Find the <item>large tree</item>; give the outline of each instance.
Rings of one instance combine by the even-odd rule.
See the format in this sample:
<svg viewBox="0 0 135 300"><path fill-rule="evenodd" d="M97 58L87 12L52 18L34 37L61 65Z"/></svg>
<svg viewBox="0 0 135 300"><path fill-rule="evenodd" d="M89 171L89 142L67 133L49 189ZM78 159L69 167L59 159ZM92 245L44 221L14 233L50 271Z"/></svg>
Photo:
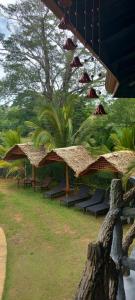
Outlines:
<svg viewBox="0 0 135 300"><path fill-rule="evenodd" d="M43 97L48 102L52 101L59 94L59 103L62 104L66 98L67 93L81 90L81 86L78 85L78 80L84 68L76 71L70 68L70 63L75 55L80 55L83 61L88 61L83 65L87 67L90 74L95 75L94 81L92 85L104 87L105 70L99 64L92 61L89 52L85 50L83 46L79 46L76 54L72 51L67 52L62 48L68 34L70 33L58 30L58 21L52 13L42 4L40 0L22 0L21 2L4 7L2 4L0 7L0 12L8 21L10 34L7 37L1 36L1 53L3 56L1 63L4 69L5 75L5 79L1 83L1 96L3 97L7 96L8 101L13 101L20 96L27 99L27 94L33 94L31 98L34 104L38 96ZM33 93L35 91L35 98L34 100Z"/></svg>

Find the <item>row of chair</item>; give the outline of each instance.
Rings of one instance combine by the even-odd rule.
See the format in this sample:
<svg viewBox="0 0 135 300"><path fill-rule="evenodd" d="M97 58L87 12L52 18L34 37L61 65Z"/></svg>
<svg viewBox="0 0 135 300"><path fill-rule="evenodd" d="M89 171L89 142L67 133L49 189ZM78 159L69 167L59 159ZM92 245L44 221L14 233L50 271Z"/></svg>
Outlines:
<svg viewBox="0 0 135 300"><path fill-rule="evenodd" d="M20 186L24 186L24 188L29 187L33 187L34 189L34 191L36 191L40 189L41 191L45 190L49 188L52 182L52 178L49 176L45 178L46 179L42 181L42 182L38 180L33 180L32 178L28 178L18 179L17 182L18 187Z"/></svg>
<svg viewBox="0 0 135 300"><path fill-rule="evenodd" d="M44 198L60 198L60 203L68 207L74 206L76 208L81 210L85 212L88 212L95 215L95 216L103 214L106 214L109 209L109 196L107 192L103 189L97 189L94 194L92 194L88 186L84 185L79 185L81 186L77 188L77 191L73 184L71 187L70 193L66 193L65 181L61 181L59 185L49 189L52 182L52 178L48 176L45 180L41 182L39 181L35 181L35 182L31 179L27 178L22 181L18 182L19 185L23 183L24 187L33 186L34 190L35 191L40 189L43 193Z"/></svg>
<svg viewBox="0 0 135 300"><path fill-rule="evenodd" d="M44 194L43 194L45 198L56 198L60 197L60 203L69 207L74 206L74 207L90 213L95 215L95 216L99 215L106 214L109 209L109 193L105 191L106 190L100 188L96 190L94 194L91 193L89 187L85 185L81 185L77 192L71 186L71 192L67 194L65 194L65 184L66 183L62 182L58 185L60 186L55 187L48 191L44 192Z"/></svg>

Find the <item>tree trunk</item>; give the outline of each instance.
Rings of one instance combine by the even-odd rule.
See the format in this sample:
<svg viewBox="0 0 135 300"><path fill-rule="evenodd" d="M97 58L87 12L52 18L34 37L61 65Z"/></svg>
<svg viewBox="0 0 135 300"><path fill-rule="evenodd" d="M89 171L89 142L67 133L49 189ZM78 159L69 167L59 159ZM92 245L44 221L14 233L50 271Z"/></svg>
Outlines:
<svg viewBox="0 0 135 300"><path fill-rule="evenodd" d="M123 195L123 200L125 205L126 205L135 198L135 187L133 187L133 188L128 191L128 192Z"/></svg>
<svg viewBox="0 0 135 300"><path fill-rule="evenodd" d="M124 239L122 247L124 256L128 256L128 252L129 248L133 241L135 237L135 224L133 224L127 233Z"/></svg>
<svg viewBox="0 0 135 300"><path fill-rule="evenodd" d="M110 256L113 234L113 229L117 220L119 217L120 210L122 203L122 188L121 181L117 179L113 179L111 187L111 207L105 219L100 232L98 242L94 244L89 244L88 248L88 252L87 259L85 267L75 298L75 300L116 300L117 291L118 287L118 276L119 274L117 270L114 262Z"/></svg>
<svg viewBox="0 0 135 300"><path fill-rule="evenodd" d="M69 177L69 169L67 163L66 165L66 193L69 193L70 192L70 188Z"/></svg>

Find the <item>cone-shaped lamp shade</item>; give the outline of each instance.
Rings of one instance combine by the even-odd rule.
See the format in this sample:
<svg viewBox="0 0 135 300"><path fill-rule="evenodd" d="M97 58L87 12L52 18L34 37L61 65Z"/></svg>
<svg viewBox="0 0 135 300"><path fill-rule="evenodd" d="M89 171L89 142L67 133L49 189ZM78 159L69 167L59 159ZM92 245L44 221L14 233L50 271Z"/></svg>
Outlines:
<svg viewBox="0 0 135 300"><path fill-rule="evenodd" d="M99 104L97 107L95 112L94 115L105 115L108 113L106 113L104 108L102 104Z"/></svg>
<svg viewBox="0 0 135 300"><path fill-rule="evenodd" d="M59 0L58 3L60 6L66 7L70 7L72 4L72 0Z"/></svg>
<svg viewBox="0 0 135 300"><path fill-rule="evenodd" d="M98 94L97 96L96 92L94 88L90 88L92 89L89 89L87 94L87 98L93 99L98 98Z"/></svg>
<svg viewBox="0 0 135 300"><path fill-rule="evenodd" d="M67 40L63 47L64 50L75 50L77 46L78 45L75 45L71 38L67 38Z"/></svg>
<svg viewBox="0 0 135 300"><path fill-rule="evenodd" d="M60 30L61 29L64 30L68 29L69 21L67 16L63 16L58 26Z"/></svg>
<svg viewBox="0 0 135 300"><path fill-rule="evenodd" d="M79 57L77 55L76 58L75 56L73 60L70 64L70 66L73 68L78 68L83 66L83 65L80 61Z"/></svg>
<svg viewBox="0 0 135 300"><path fill-rule="evenodd" d="M79 81L79 83L82 83L83 84L91 82L91 80L87 72L84 72L82 76Z"/></svg>

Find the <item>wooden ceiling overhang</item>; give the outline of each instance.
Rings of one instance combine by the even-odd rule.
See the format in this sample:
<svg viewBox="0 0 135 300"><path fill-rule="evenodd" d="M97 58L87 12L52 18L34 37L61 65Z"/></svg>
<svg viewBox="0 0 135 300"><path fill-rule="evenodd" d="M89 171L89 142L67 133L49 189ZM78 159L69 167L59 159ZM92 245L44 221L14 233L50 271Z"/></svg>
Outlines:
<svg viewBox="0 0 135 300"><path fill-rule="evenodd" d="M88 167L88 168L84 170L84 171L80 173L80 177L81 176L87 175L98 171L109 171L113 173L118 173L116 174L120 173L121 175L121 173L114 165L107 161L104 157L100 157L99 159L89 166Z"/></svg>
<svg viewBox="0 0 135 300"><path fill-rule="evenodd" d="M19 160L20 159L27 158L26 154L16 145L17 146L15 146L10 150L9 150L5 156L4 160L9 161Z"/></svg>
<svg viewBox="0 0 135 300"><path fill-rule="evenodd" d="M43 158L39 164L40 167L42 167L48 164L56 162L64 162L64 160L58 155L54 152L53 151L49 153L48 153L45 158Z"/></svg>
<svg viewBox="0 0 135 300"><path fill-rule="evenodd" d="M135 98L135 0L126 1L128 0L86 0L72 0L72 4L70 8L70 23L71 21L70 29L93 55L104 65L107 70L106 85L106 89L116 97L123 98ZM65 12L63 8L59 3L59 0L42 0L47 7L59 18L61 19ZM92 38L92 29L91 11L93 7L94 2L93 46L91 42ZM99 21L98 9L100 3L100 53L99 50L99 29L98 25ZM77 23L76 21L76 1L77 1L78 13ZM87 13L85 19L85 4ZM86 31L85 28L85 23L86 25Z"/></svg>

